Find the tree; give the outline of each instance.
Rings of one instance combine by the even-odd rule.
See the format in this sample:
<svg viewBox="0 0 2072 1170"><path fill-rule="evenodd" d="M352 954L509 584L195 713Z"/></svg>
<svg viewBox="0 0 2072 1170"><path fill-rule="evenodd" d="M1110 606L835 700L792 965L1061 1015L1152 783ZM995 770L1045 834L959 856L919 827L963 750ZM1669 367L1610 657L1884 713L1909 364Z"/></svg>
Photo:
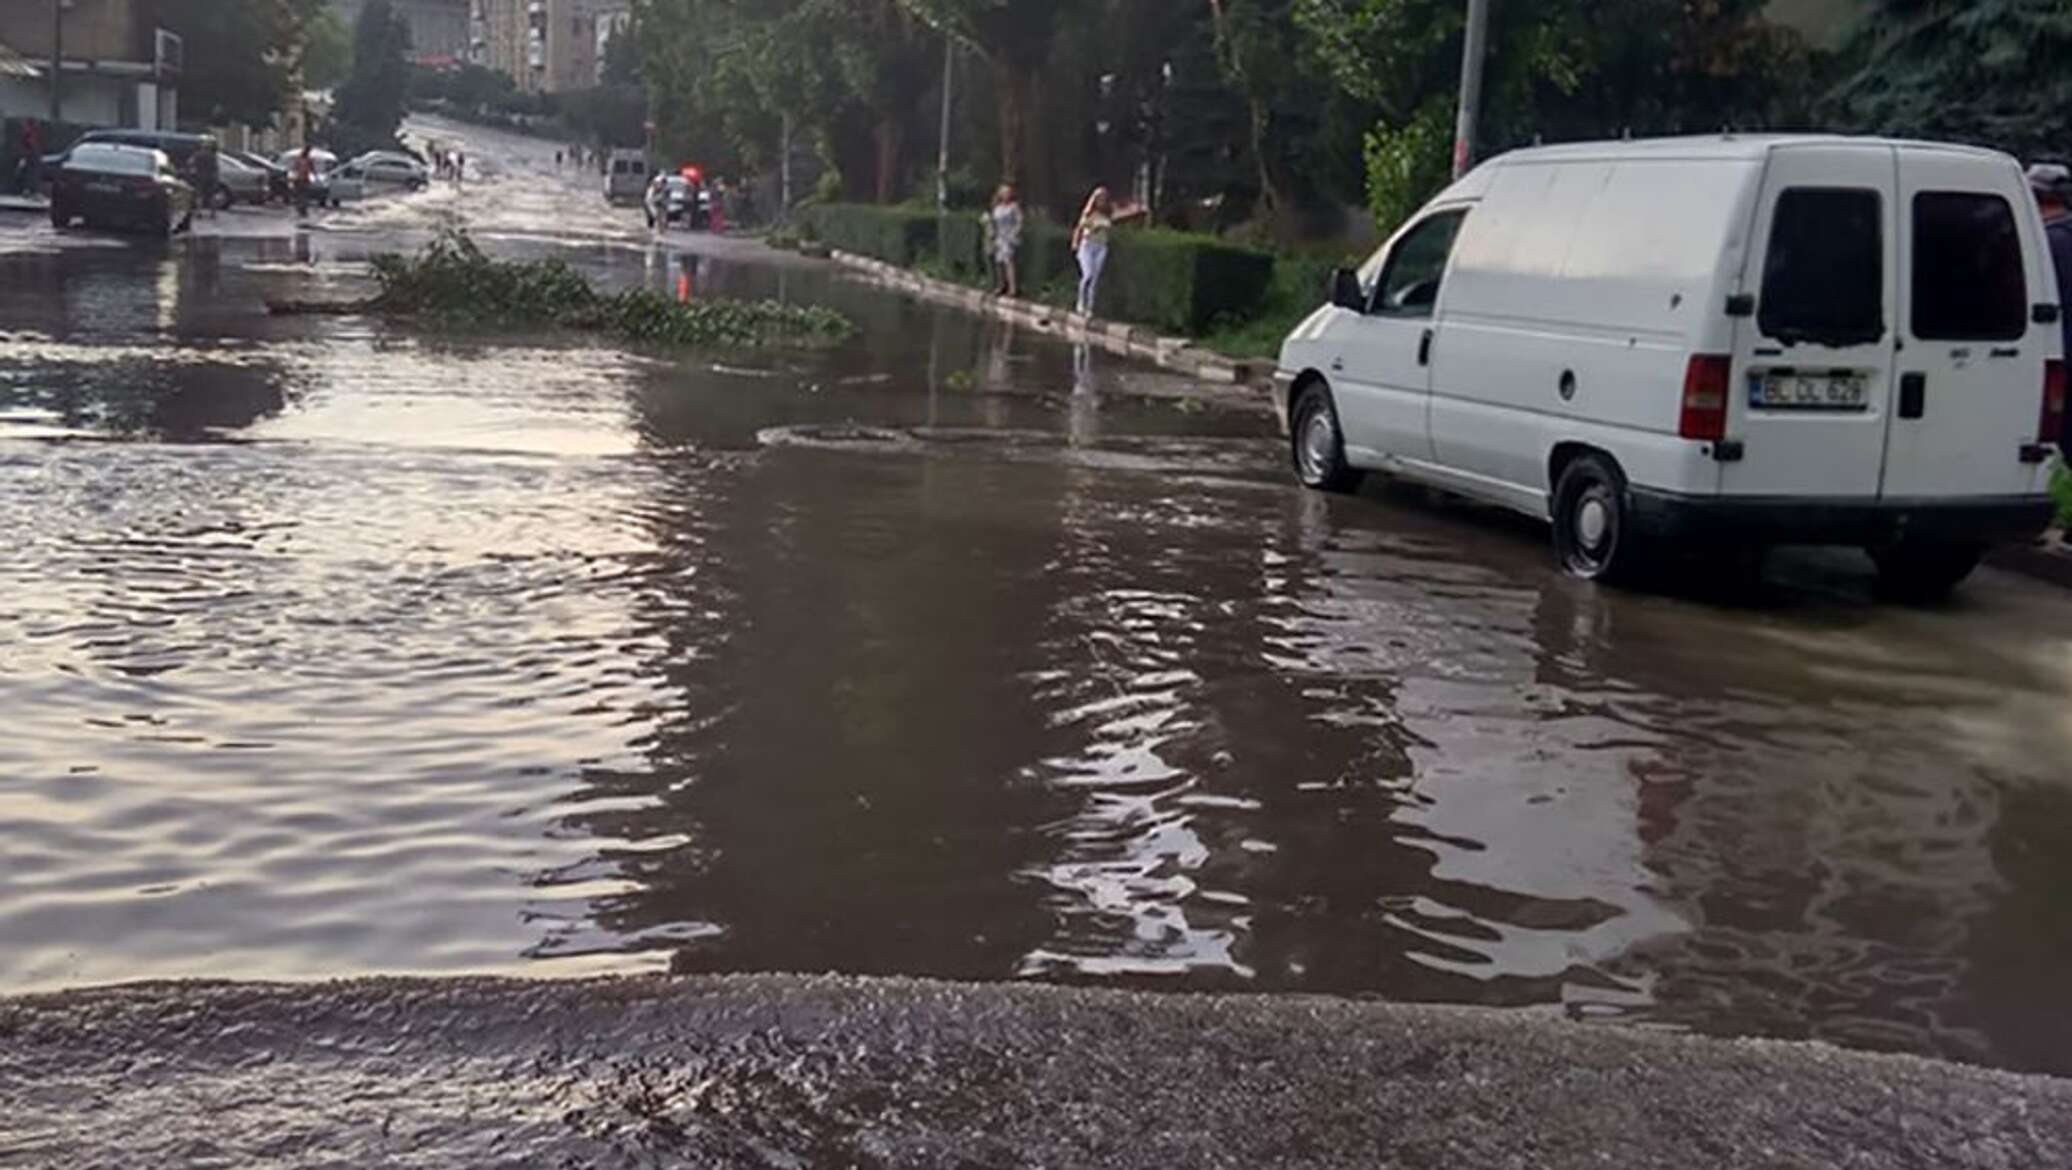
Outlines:
<svg viewBox="0 0 2072 1170"><path fill-rule="evenodd" d="M1777 125L1798 113L1805 77L1805 48L1796 36L1766 22L1762 0L1544 0L1538 3L1498 3L1493 10L1480 139L1500 148L1533 141ZM1370 204L1384 229L1421 203L1446 176L1445 155L1458 81L1464 13L1459 0L1298 0L1294 18L1312 40L1314 55L1340 88L1375 104L1378 122L1366 141Z"/></svg>
<svg viewBox="0 0 2072 1170"><path fill-rule="evenodd" d="M353 31L347 28L333 9L326 7L318 10L304 31L302 58L302 83L310 89L328 90L344 82L351 74L353 49Z"/></svg>
<svg viewBox="0 0 2072 1170"><path fill-rule="evenodd" d="M307 40L307 30L324 13L323 0L161 0L160 23L183 37L186 56L181 88L183 110L194 120L209 124L269 125L291 91Z"/></svg>
<svg viewBox="0 0 2072 1170"><path fill-rule="evenodd" d="M340 143L349 153L353 147L367 148L392 142L402 121L412 78L407 58L411 37L407 26L393 11L388 0L369 0L361 12L354 28L353 63L351 74L337 92L334 120Z"/></svg>
<svg viewBox="0 0 2072 1170"><path fill-rule="evenodd" d="M1853 70L1828 96L1825 107L1831 119L1852 130L1965 141L1990 145L2022 154L2061 157L2072 142L2072 77L2063 66L2072 56L2072 7L2037 0L1876 0L1843 55Z"/></svg>
<svg viewBox="0 0 2072 1170"><path fill-rule="evenodd" d="M972 47L991 67L1000 126L1002 178L1022 188L1027 205L1038 208L1062 209L1054 182L1053 143L1046 136L1044 121L1044 70L1060 26L1085 16L1089 0L900 0L901 4L934 27Z"/></svg>

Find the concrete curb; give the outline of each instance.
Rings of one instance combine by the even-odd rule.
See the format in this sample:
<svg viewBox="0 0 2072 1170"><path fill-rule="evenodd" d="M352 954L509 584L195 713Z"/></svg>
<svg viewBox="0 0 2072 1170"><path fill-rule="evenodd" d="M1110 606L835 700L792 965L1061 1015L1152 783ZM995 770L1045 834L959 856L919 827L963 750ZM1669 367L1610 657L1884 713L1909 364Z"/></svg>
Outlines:
<svg viewBox="0 0 2072 1170"><path fill-rule="evenodd" d="M1928 1166L1988 1170L2072 1165L2072 1082L1801 1043L1720 1040L1569 1020L1547 1012L1446 1008L1301 996L1163 995L1022 984L973 985L899 979L746 976L553 983L484 979L382 980L329 984L140 984L0 1000L0 1162L55 1170L219 1164L245 1167L670 1165L1180 1167L1602 1170Z"/></svg>
<svg viewBox="0 0 2072 1170"><path fill-rule="evenodd" d="M1059 335L1071 341L1097 345L1109 352L1144 360L1205 382L1264 391L1271 390L1271 364L1235 359L1197 347L1191 339L1160 335L1145 326L1081 316L1077 313L1036 302L994 295L962 284L936 279L882 260L836 249L829 254L833 261L893 287L931 301L963 308L992 318Z"/></svg>

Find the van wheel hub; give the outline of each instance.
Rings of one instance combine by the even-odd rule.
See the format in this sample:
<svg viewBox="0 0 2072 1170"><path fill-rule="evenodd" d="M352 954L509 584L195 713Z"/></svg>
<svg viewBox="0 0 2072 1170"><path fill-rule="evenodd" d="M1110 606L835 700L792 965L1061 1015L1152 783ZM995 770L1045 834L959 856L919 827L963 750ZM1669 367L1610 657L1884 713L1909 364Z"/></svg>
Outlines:
<svg viewBox="0 0 2072 1170"><path fill-rule="evenodd" d="M1311 478L1320 478L1327 474L1335 457L1335 433L1328 411L1316 408L1311 414L1304 428L1302 450L1305 471Z"/></svg>
<svg viewBox="0 0 2072 1170"><path fill-rule="evenodd" d="M1576 517L1576 532L1583 546L1593 552L1602 550L1610 524L1609 514L1604 499L1590 495L1580 502Z"/></svg>

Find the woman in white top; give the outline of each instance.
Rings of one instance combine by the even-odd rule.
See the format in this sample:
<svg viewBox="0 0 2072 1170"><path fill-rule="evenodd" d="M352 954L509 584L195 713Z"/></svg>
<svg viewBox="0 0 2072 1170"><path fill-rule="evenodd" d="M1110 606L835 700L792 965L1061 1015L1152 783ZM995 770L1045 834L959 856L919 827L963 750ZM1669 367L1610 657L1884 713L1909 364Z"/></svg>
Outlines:
<svg viewBox="0 0 2072 1170"><path fill-rule="evenodd" d="M1011 186L1003 185L997 191L985 221L989 239L988 258L994 269L994 294L1015 297L1019 296L1016 266L1016 255L1024 224L1024 215Z"/></svg>
<svg viewBox="0 0 2072 1170"><path fill-rule="evenodd" d="M1100 277L1107 257L1110 237L1115 223L1144 215L1143 209L1116 210L1106 186L1097 186L1091 194L1074 229L1072 247L1082 273L1076 310L1082 316L1091 316L1094 310Z"/></svg>

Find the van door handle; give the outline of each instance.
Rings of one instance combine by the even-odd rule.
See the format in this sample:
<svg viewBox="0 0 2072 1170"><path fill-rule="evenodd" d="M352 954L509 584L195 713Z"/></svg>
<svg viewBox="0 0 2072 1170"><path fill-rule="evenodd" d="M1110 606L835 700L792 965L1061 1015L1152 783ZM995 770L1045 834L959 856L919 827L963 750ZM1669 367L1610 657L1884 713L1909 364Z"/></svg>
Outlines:
<svg viewBox="0 0 2072 1170"><path fill-rule="evenodd" d="M1919 419L1925 416L1925 404L1926 374L1919 372L1912 372L1902 375L1900 387L1899 417L1903 419Z"/></svg>
<svg viewBox="0 0 2072 1170"><path fill-rule="evenodd" d="M1342 372L1344 368L1344 359L1340 356L1334 356L1330 363L1330 367L1333 372Z"/></svg>
<svg viewBox="0 0 2072 1170"><path fill-rule="evenodd" d="M1433 339L1433 331L1428 328L1422 332L1418 352L1418 365L1423 366L1428 366L1430 362Z"/></svg>

